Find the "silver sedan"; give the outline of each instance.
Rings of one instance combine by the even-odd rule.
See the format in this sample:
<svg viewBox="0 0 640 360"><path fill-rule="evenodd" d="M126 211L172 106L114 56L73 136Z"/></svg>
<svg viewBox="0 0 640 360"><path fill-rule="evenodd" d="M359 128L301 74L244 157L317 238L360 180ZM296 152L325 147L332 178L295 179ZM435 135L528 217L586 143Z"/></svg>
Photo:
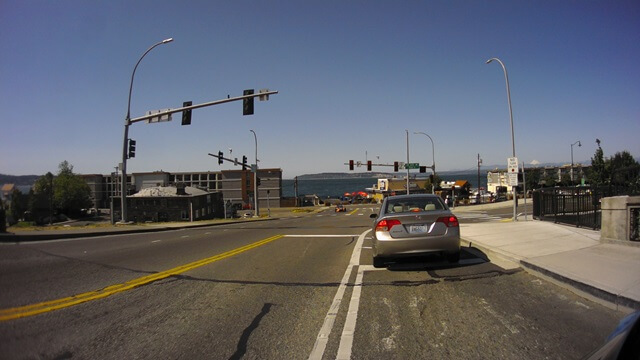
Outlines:
<svg viewBox="0 0 640 360"><path fill-rule="evenodd" d="M460 257L460 235L458 219L452 213L439 196L428 194L391 196L384 199L380 209L380 214L372 214L371 217L375 219L373 226L373 267L383 267L394 258L406 256L419 256L437 252L445 254L450 262L458 262Z"/></svg>

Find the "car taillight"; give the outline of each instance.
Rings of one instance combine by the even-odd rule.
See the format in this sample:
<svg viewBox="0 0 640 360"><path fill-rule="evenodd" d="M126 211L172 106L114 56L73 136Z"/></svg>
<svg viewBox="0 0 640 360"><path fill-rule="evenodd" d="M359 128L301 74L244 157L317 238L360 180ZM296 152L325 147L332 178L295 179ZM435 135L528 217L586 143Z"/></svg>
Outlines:
<svg viewBox="0 0 640 360"><path fill-rule="evenodd" d="M396 225L400 225L401 223L399 220L395 219L384 219L379 221L376 225L376 231L390 231L392 227Z"/></svg>
<svg viewBox="0 0 640 360"><path fill-rule="evenodd" d="M447 227L459 227L459 223L457 217L452 215L453 216L442 217L438 218L437 221L438 222L444 223Z"/></svg>

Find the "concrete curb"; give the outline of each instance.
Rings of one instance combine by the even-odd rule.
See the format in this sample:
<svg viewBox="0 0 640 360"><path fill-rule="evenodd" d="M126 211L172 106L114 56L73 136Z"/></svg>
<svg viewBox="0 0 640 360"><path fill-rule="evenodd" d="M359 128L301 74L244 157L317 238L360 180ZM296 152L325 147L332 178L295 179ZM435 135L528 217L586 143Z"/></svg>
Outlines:
<svg viewBox="0 0 640 360"><path fill-rule="evenodd" d="M570 278L531 263L525 260L510 256L506 254L461 237L461 245L474 247L480 250L490 258L497 257L517 264L529 273L533 275L555 283L560 286L564 287L579 295L590 299L615 310L632 311L635 309L640 309L640 302L626 297L603 290L591 285Z"/></svg>
<svg viewBox="0 0 640 360"><path fill-rule="evenodd" d="M531 263L525 260L521 260L519 263L526 270L536 275L536 273L540 274L544 277L547 277L559 282L588 295L612 305L614 309L619 310L625 309L627 310L640 309L640 302L629 298L600 289L596 287L562 275Z"/></svg>

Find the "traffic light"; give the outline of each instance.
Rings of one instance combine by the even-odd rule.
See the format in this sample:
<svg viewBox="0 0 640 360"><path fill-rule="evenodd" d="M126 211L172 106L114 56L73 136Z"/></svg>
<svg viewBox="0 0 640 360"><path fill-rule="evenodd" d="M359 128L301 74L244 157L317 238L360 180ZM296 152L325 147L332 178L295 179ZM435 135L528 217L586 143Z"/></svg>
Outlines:
<svg viewBox="0 0 640 360"><path fill-rule="evenodd" d="M261 180L258 176L257 181L257 186L260 186L261 184Z"/></svg>
<svg viewBox="0 0 640 360"><path fill-rule="evenodd" d="M222 151L219 151L218 154L218 164L221 165L223 164L223 155L224 155Z"/></svg>
<svg viewBox="0 0 640 360"><path fill-rule="evenodd" d="M254 113L254 99L252 96L251 98L247 98L243 99L243 115L253 115ZM250 95L254 94L254 89L243 90L243 95Z"/></svg>
<svg viewBox="0 0 640 360"><path fill-rule="evenodd" d="M349 160L349 170L353 171L354 169L354 160Z"/></svg>
<svg viewBox="0 0 640 360"><path fill-rule="evenodd" d="M182 125L190 125L191 123L191 116L192 110L190 109L188 110L184 110L182 113ZM192 105L192 101L185 101L187 102L183 102L183 107L187 107Z"/></svg>
<svg viewBox="0 0 640 360"><path fill-rule="evenodd" d="M247 156L245 156L243 154L242 162L244 168L247 164Z"/></svg>
<svg viewBox="0 0 640 360"><path fill-rule="evenodd" d="M367 171L372 171L372 161L368 160L370 161L367 161Z"/></svg>
<svg viewBox="0 0 640 360"><path fill-rule="evenodd" d="M136 141L132 139L129 139L129 146L128 150L129 150L128 158L134 158L135 156L136 145Z"/></svg>
<svg viewBox="0 0 640 360"><path fill-rule="evenodd" d="M419 172L422 173L426 173L426 166L420 166L419 168Z"/></svg>
<svg viewBox="0 0 640 360"><path fill-rule="evenodd" d="M399 164L396 160L396 162L394 162L394 172L398 172L399 168Z"/></svg>

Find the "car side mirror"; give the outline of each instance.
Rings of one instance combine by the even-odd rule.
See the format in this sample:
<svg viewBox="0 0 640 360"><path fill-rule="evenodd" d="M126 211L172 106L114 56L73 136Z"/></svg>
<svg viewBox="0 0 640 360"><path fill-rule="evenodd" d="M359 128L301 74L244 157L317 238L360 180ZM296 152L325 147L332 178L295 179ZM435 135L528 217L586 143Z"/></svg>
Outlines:
<svg viewBox="0 0 640 360"><path fill-rule="evenodd" d="M374 213L369 216L369 217L373 219L376 219L378 216L379 215Z"/></svg>

